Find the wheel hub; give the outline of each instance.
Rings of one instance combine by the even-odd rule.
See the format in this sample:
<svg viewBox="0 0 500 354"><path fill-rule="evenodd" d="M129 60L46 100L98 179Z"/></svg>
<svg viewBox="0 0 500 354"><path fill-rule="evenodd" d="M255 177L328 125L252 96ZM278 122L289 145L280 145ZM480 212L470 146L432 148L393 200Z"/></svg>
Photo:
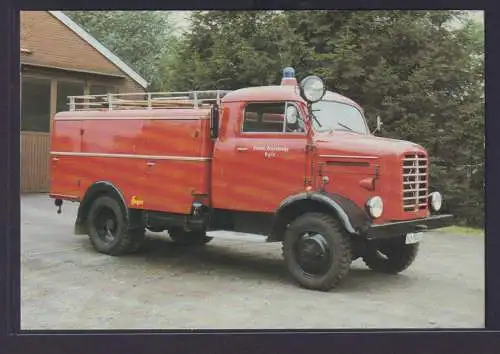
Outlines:
<svg viewBox="0 0 500 354"><path fill-rule="evenodd" d="M115 237L114 232L115 234L117 223L115 217L111 210L107 209L108 208L103 208L98 219L96 223L96 227L99 235L102 240L106 242L112 242Z"/></svg>
<svg viewBox="0 0 500 354"><path fill-rule="evenodd" d="M327 240L320 234L306 234L298 241L297 254L299 263L306 272L317 275L317 274L322 273L327 269L329 257L329 249Z"/></svg>
<svg viewBox="0 0 500 354"><path fill-rule="evenodd" d="M110 230L113 230L115 226L115 224L114 220L110 219L109 218L106 222L105 227Z"/></svg>

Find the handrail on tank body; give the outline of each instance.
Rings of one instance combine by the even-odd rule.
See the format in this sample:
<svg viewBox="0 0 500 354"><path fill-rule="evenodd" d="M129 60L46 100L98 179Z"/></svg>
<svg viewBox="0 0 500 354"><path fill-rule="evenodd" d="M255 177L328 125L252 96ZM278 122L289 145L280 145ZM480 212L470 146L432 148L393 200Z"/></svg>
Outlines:
<svg viewBox="0 0 500 354"><path fill-rule="evenodd" d="M108 94L92 95L68 96L70 111L114 110L133 109L155 109L178 108L193 108L208 107L215 103L220 106L221 99L231 91L227 90L208 90L206 91L163 92L133 93Z"/></svg>

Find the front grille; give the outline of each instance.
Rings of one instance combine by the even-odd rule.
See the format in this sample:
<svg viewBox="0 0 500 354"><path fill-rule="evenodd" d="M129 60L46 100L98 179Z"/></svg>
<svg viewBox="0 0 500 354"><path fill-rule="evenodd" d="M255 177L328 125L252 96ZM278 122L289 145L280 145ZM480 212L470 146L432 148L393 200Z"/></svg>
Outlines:
<svg viewBox="0 0 500 354"><path fill-rule="evenodd" d="M427 208L428 182L428 161L425 154L421 153L409 153L404 156L402 169L403 179L403 210L406 212L419 211Z"/></svg>

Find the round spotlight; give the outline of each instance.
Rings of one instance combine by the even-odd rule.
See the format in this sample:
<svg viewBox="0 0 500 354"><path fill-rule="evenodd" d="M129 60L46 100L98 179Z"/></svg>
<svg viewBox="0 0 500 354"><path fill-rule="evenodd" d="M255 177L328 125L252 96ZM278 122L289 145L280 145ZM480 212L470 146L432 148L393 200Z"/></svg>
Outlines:
<svg viewBox="0 0 500 354"><path fill-rule="evenodd" d="M319 77L315 76L308 76L301 81L300 86L301 94L304 99L312 104L321 100L325 94L326 88L323 82Z"/></svg>

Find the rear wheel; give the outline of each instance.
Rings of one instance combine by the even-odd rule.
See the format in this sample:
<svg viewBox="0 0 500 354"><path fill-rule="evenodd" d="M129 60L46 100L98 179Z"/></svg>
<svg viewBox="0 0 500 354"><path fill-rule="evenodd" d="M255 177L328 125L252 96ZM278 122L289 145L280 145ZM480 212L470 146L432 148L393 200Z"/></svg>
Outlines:
<svg viewBox="0 0 500 354"><path fill-rule="evenodd" d="M171 228L167 230L172 241L176 244L184 246L197 245L202 245L210 242L213 238L205 235L207 234L203 231L186 231L181 228Z"/></svg>
<svg viewBox="0 0 500 354"><path fill-rule="evenodd" d="M339 283L349 272L352 256L350 237L336 219L329 215L318 213L308 213L299 217L291 223L286 232L283 244L283 254L288 270L294 279L302 286L309 289L327 291L336 287Z"/></svg>
<svg viewBox="0 0 500 354"><path fill-rule="evenodd" d="M395 238L381 241L377 244L368 246L366 254L363 256L363 260L369 268L375 271L392 274L397 274L407 269L415 260L419 249L419 244L405 244L405 236Z"/></svg>
<svg viewBox="0 0 500 354"><path fill-rule="evenodd" d="M93 246L98 252L115 256L121 255L134 252L138 250L142 244L145 238L144 227L138 226L132 227L123 212L120 203L113 198L107 196L103 196L95 199L89 211L87 219L89 235L90 240Z"/></svg>

